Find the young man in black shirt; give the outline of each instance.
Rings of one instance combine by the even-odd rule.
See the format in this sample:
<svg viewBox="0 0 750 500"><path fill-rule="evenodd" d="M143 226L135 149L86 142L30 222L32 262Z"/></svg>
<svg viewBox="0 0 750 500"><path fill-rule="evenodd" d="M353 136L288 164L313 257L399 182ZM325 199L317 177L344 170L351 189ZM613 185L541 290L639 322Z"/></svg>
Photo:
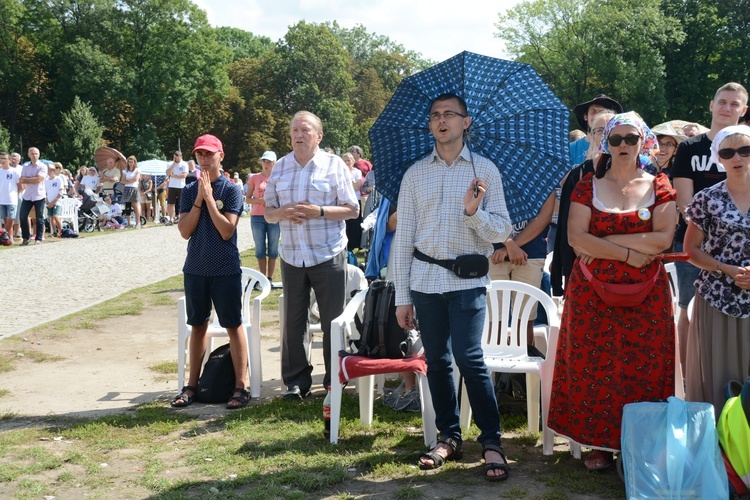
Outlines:
<svg viewBox="0 0 750 500"><path fill-rule="evenodd" d="M747 112L748 92L741 84L730 82L719 88L710 104L712 115L711 129L707 132L688 138L679 145L670 174L671 179L677 195L677 205L680 215L678 227L675 234L674 251L679 252L683 250L683 240L686 228L685 211L696 193L726 179L726 173L723 167L710 161L712 140L719 131L726 127L736 125L741 117ZM677 329L680 348L680 356L683 363L686 358L687 336L689 324L687 314L687 307L695 292L694 282L700 272L698 268L687 262L675 262L678 274L679 300L680 308Z"/></svg>

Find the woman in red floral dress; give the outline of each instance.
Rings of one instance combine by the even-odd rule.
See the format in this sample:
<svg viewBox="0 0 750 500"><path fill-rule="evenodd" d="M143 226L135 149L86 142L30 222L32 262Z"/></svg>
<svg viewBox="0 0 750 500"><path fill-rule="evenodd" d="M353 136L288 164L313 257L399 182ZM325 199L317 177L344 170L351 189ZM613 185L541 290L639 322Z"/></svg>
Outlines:
<svg viewBox="0 0 750 500"><path fill-rule="evenodd" d="M584 461L589 470L605 469L612 464L613 452L620 449L620 431L623 405L638 401L663 401L674 393L674 367L675 332L671 298L666 271L656 255L671 246L676 222L675 193L663 173L655 177L639 167L639 153L647 154L657 148L656 138L635 112L615 115L606 126L601 143L602 154L597 164L596 172L583 178L573 192L568 224L569 240L578 256L567 285L559 340L557 348L548 425L554 431L594 450ZM602 300L581 269L582 262L599 281L622 284L643 283L654 277L655 283L644 300L636 306L609 305Z"/></svg>

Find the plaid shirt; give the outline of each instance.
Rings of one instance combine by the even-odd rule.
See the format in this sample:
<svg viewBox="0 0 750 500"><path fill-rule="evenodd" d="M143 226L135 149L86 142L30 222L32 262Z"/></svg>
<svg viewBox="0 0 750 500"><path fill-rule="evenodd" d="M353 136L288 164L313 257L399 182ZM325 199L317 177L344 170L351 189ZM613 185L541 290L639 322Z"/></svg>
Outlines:
<svg viewBox="0 0 750 500"><path fill-rule="evenodd" d="M489 256L493 251L492 243L504 241L513 229L506 206L500 173L496 166L489 160L477 154L472 154L477 176L488 184L488 189L476 213L472 216L466 215L463 199L474 176L468 149L465 145L453 165L447 165L439 156L436 150L410 167L405 174L401 184L398 201L398 225L395 233L393 262L396 291L396 305L411 305L410 289L425 293L440 293L477 288L489 284L489 278L465 279L459 278L452 272L437 265L416 260L412 255L415 248L436 259L454 259L460 255L478 253Z"/></svg>
<svg viewBox="0 0 750 500"><path fill-rule="evenodd" d="M347 205L359 207L348 168L340 157L318 150L309 163L303 167L296 160L293 152L280 159L274 166L268 180L264 197L267 207L278 208L291 203L307 202L321 206L338 206ZM310 267L330 260L347 248L347 241L344 222L325 219L310 219L300 225L284 220L279 221L281 233L280 257L287 263L297 267Z"/></svg>

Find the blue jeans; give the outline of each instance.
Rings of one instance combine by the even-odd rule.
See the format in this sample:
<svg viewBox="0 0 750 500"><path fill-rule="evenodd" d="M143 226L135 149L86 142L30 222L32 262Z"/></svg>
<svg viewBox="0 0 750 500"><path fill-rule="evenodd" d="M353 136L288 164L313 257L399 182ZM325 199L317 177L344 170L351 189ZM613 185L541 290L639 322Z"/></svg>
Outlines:
<svg viewBox="0 0 750 500"><path fill-rule="evenodd" d="M700 269L689 262L679 261L674 262L677 273L678 289L678 296L679 308L686 309L694 296L696 291L694 283L700 273ZM673 248L674 252L683 252L683 243L679 242L674 242Z"/></svg>
<svg viewBox="0 0 750 500"><path fill-rule="evenodd" d="M255 257L258 259L269 258L274 259L278 258L278 247L280 235L280 227L278 223L268 223L263 216L251 216L251 226L255 247Z"/></svg>
<svg viewBox="0 0 750 500"><path fill-rule="evenodd" d="M46 198L42 198L42 199L35 201L22 200L20 212L20 225L22 234L22 238L25 242L30 239L30 228L28 218L32 207L35 207L36 217L36 241L42 241L45 229L44 220Z"/></svg>
<svg viewBox="0 0 750 500"><path fill-rule="evenodd" d="M483 357L481 338L486 310L486 287L435 294L412 291L411 295L418 320L428 368L427 376L436 415L436 426L442 438L453 438L462 441L458 402L451 362L454 358L464 380L475 422L481 431L478 441L483 444L500 444L500 418L493 383Z"/></svg>

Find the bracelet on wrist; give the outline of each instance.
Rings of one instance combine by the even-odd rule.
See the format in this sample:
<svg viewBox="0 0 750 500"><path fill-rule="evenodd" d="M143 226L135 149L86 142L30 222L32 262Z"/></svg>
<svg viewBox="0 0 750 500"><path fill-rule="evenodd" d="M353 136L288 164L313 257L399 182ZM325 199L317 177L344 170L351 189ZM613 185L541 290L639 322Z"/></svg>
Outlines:
<svg viewBox="0 0 750 500"><path fill-rule="evenodd" d="M195 204L192 206L200 209L202 209L202 205L199 205Z"/></svg>
<svg viewBox="0 0 750 500"><path fill-rule="evenodd" d="M722 263L720 262L717 263L716 271L717 273L722 274L723 274L723 272L721 268Z"/></svg>
<svg viewBox="0 0 750 500"><path fill-rule="evenodd" d="M626 259L623 261L626 263L628 262L630 255L630 249L628 248L629 249L625 249L627 250Z"/></svg>

